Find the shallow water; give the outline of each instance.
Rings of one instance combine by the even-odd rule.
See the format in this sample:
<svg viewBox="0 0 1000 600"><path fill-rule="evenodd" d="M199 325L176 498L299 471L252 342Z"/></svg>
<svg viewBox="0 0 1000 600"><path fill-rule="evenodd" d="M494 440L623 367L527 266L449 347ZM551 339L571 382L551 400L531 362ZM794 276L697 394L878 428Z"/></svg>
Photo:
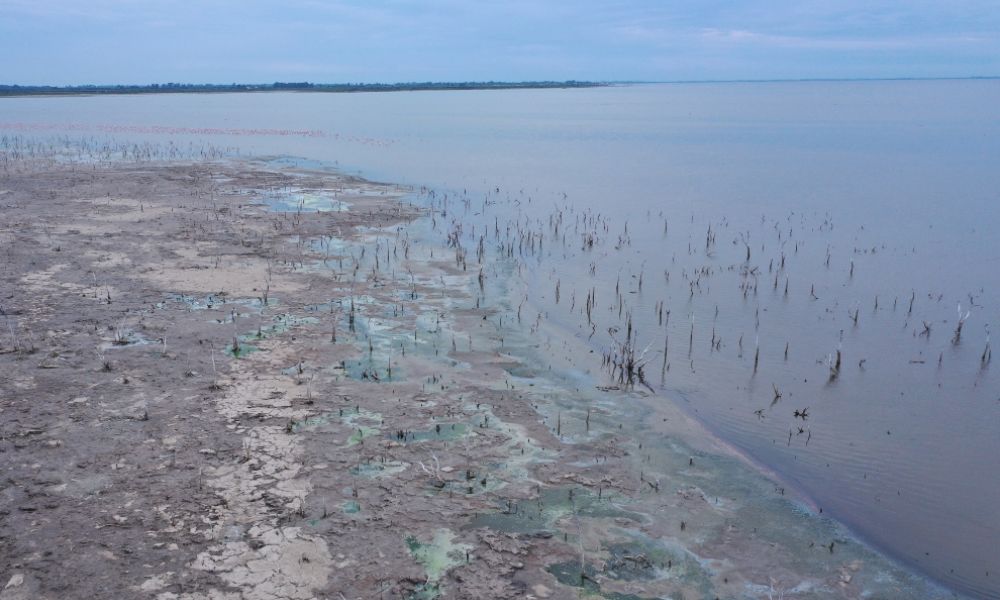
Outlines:
<svg viewBox="0 0 1000 600"><path fill-rule="evenodd" d="M290 154L331 162L374 178L431 187L449 196L450 214L479 227L465 230L469 251L488 226L491 250L499 240L522 241L518 229L545 236L541 252L522 251L530 296L524 310L599 350L578 364L596 373L613 325L623 337L625 315L631 312L640 347L650 344L646 376L659 393L681 403L721 437L778 474L868 540L956 588L983 597L1000 597L1000 565L992 550L1000 534L1000 479L994 458L1000 448L998 366L982 361L989 323L1000 322L1000 241L995 230L1000 214L1000 81L663 85L592 89L336 95L294 94L3 99L0 132L36 136L61 130L100 137L113 124L118 139L204 141L254 154ZM322 130L323 135L207 135L210 130ZM598 293L591 326L581 308L590 289ZM959 307L969 314L958 343L953 343ZM829 361L840 349L843 363L833 379ZM596 233L595 247L583 250L583 233ZM669 369L661 377L666 336ZM548 219L562 217L558 235ZM670 317L661 324L659 302Z"/></svg>

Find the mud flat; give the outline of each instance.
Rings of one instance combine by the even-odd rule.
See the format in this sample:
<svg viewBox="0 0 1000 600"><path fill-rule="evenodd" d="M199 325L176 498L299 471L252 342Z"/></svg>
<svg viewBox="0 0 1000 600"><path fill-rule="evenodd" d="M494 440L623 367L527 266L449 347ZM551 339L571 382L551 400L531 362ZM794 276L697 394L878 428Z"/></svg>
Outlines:
<svg viewBox="0 0 1000 600"><path fill-rule="evenodd" d="M438 233L447 217L414 200L413 191L276 160L91 165L24 162L0 175L0 310L0 462L3 478L0 506L0 599L128 598L238 600L333 598L930 598L954 597L874 552L747 465L670 406L651 407L641 391L609 388L560 366L553 353L573 351L516 314L513 263L478 264L476 251Z"/></svg>

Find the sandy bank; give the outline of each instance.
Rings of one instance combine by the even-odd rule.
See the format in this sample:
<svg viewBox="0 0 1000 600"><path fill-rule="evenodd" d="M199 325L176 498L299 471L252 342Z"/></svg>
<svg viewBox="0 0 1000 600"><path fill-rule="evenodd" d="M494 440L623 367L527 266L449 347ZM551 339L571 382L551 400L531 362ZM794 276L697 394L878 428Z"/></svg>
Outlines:
<svg viewBox="0 0 1000 600"><path fill-rule="evenodd" d="M510 309L504 264L487 265L485 282L471 252L433 241L424 209L409 202L409 191L323 172L283 169L267 162L28 167L0 178L3 333L0 351L0 459L5 477L0 515L0 598L122 598L267 600L321 598L575 598L778 598L935 597L941 593L851 539L838 525L803 511L771 483L716 446L690 443L647 426L635 392L584 387L548 370L546 354L560 350L530 327L496 319Z"/></svg>

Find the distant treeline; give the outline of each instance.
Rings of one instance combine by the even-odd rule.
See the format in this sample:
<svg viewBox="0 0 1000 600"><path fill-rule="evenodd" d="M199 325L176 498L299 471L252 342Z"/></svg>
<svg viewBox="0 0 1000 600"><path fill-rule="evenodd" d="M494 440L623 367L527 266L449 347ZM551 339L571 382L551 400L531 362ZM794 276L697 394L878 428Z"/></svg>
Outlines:
<svg viewBox="0 0 1000 600"><path fill-rule="evenodd" d="M103 94L203 93L265 92L272 91L333 92L377 92L443 90L481 90L559 88L579 88L605 86L609 83L570 81L495 82L420 82L386 84L378 83L348 83L328 84L304 82L278 82L266 84L197 84L172 83L141 85L90 85L68 86L34 86L0 85L0 96Z"/></svg>

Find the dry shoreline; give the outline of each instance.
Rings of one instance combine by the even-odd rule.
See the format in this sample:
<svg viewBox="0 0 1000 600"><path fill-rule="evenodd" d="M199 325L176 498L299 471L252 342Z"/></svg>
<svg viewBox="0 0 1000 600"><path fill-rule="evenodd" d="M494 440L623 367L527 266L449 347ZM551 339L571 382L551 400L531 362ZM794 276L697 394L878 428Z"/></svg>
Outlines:
<svg viewBox="0 0 1000 600"><path fill-rule="evenodd" d="M542 366L561 351L529 328L495 326L505 301L504 265L488 264L484 283L472 249L446 247L418 234L428 212L407 200L410 191L330 173L282 167L266 160L201 163L27 166L0 176L3 335L0 348L0 459L5 477L0 515L0 599L121 598L264 600L322 598L578 598L758 598L951 597L851 540L837 525L808 514L712 442L684 439L685 419L677 408L660 407L672 430L653 427L633 393L576 388ZM267 199L279 199L284 211L268 210Z"/></svg>

